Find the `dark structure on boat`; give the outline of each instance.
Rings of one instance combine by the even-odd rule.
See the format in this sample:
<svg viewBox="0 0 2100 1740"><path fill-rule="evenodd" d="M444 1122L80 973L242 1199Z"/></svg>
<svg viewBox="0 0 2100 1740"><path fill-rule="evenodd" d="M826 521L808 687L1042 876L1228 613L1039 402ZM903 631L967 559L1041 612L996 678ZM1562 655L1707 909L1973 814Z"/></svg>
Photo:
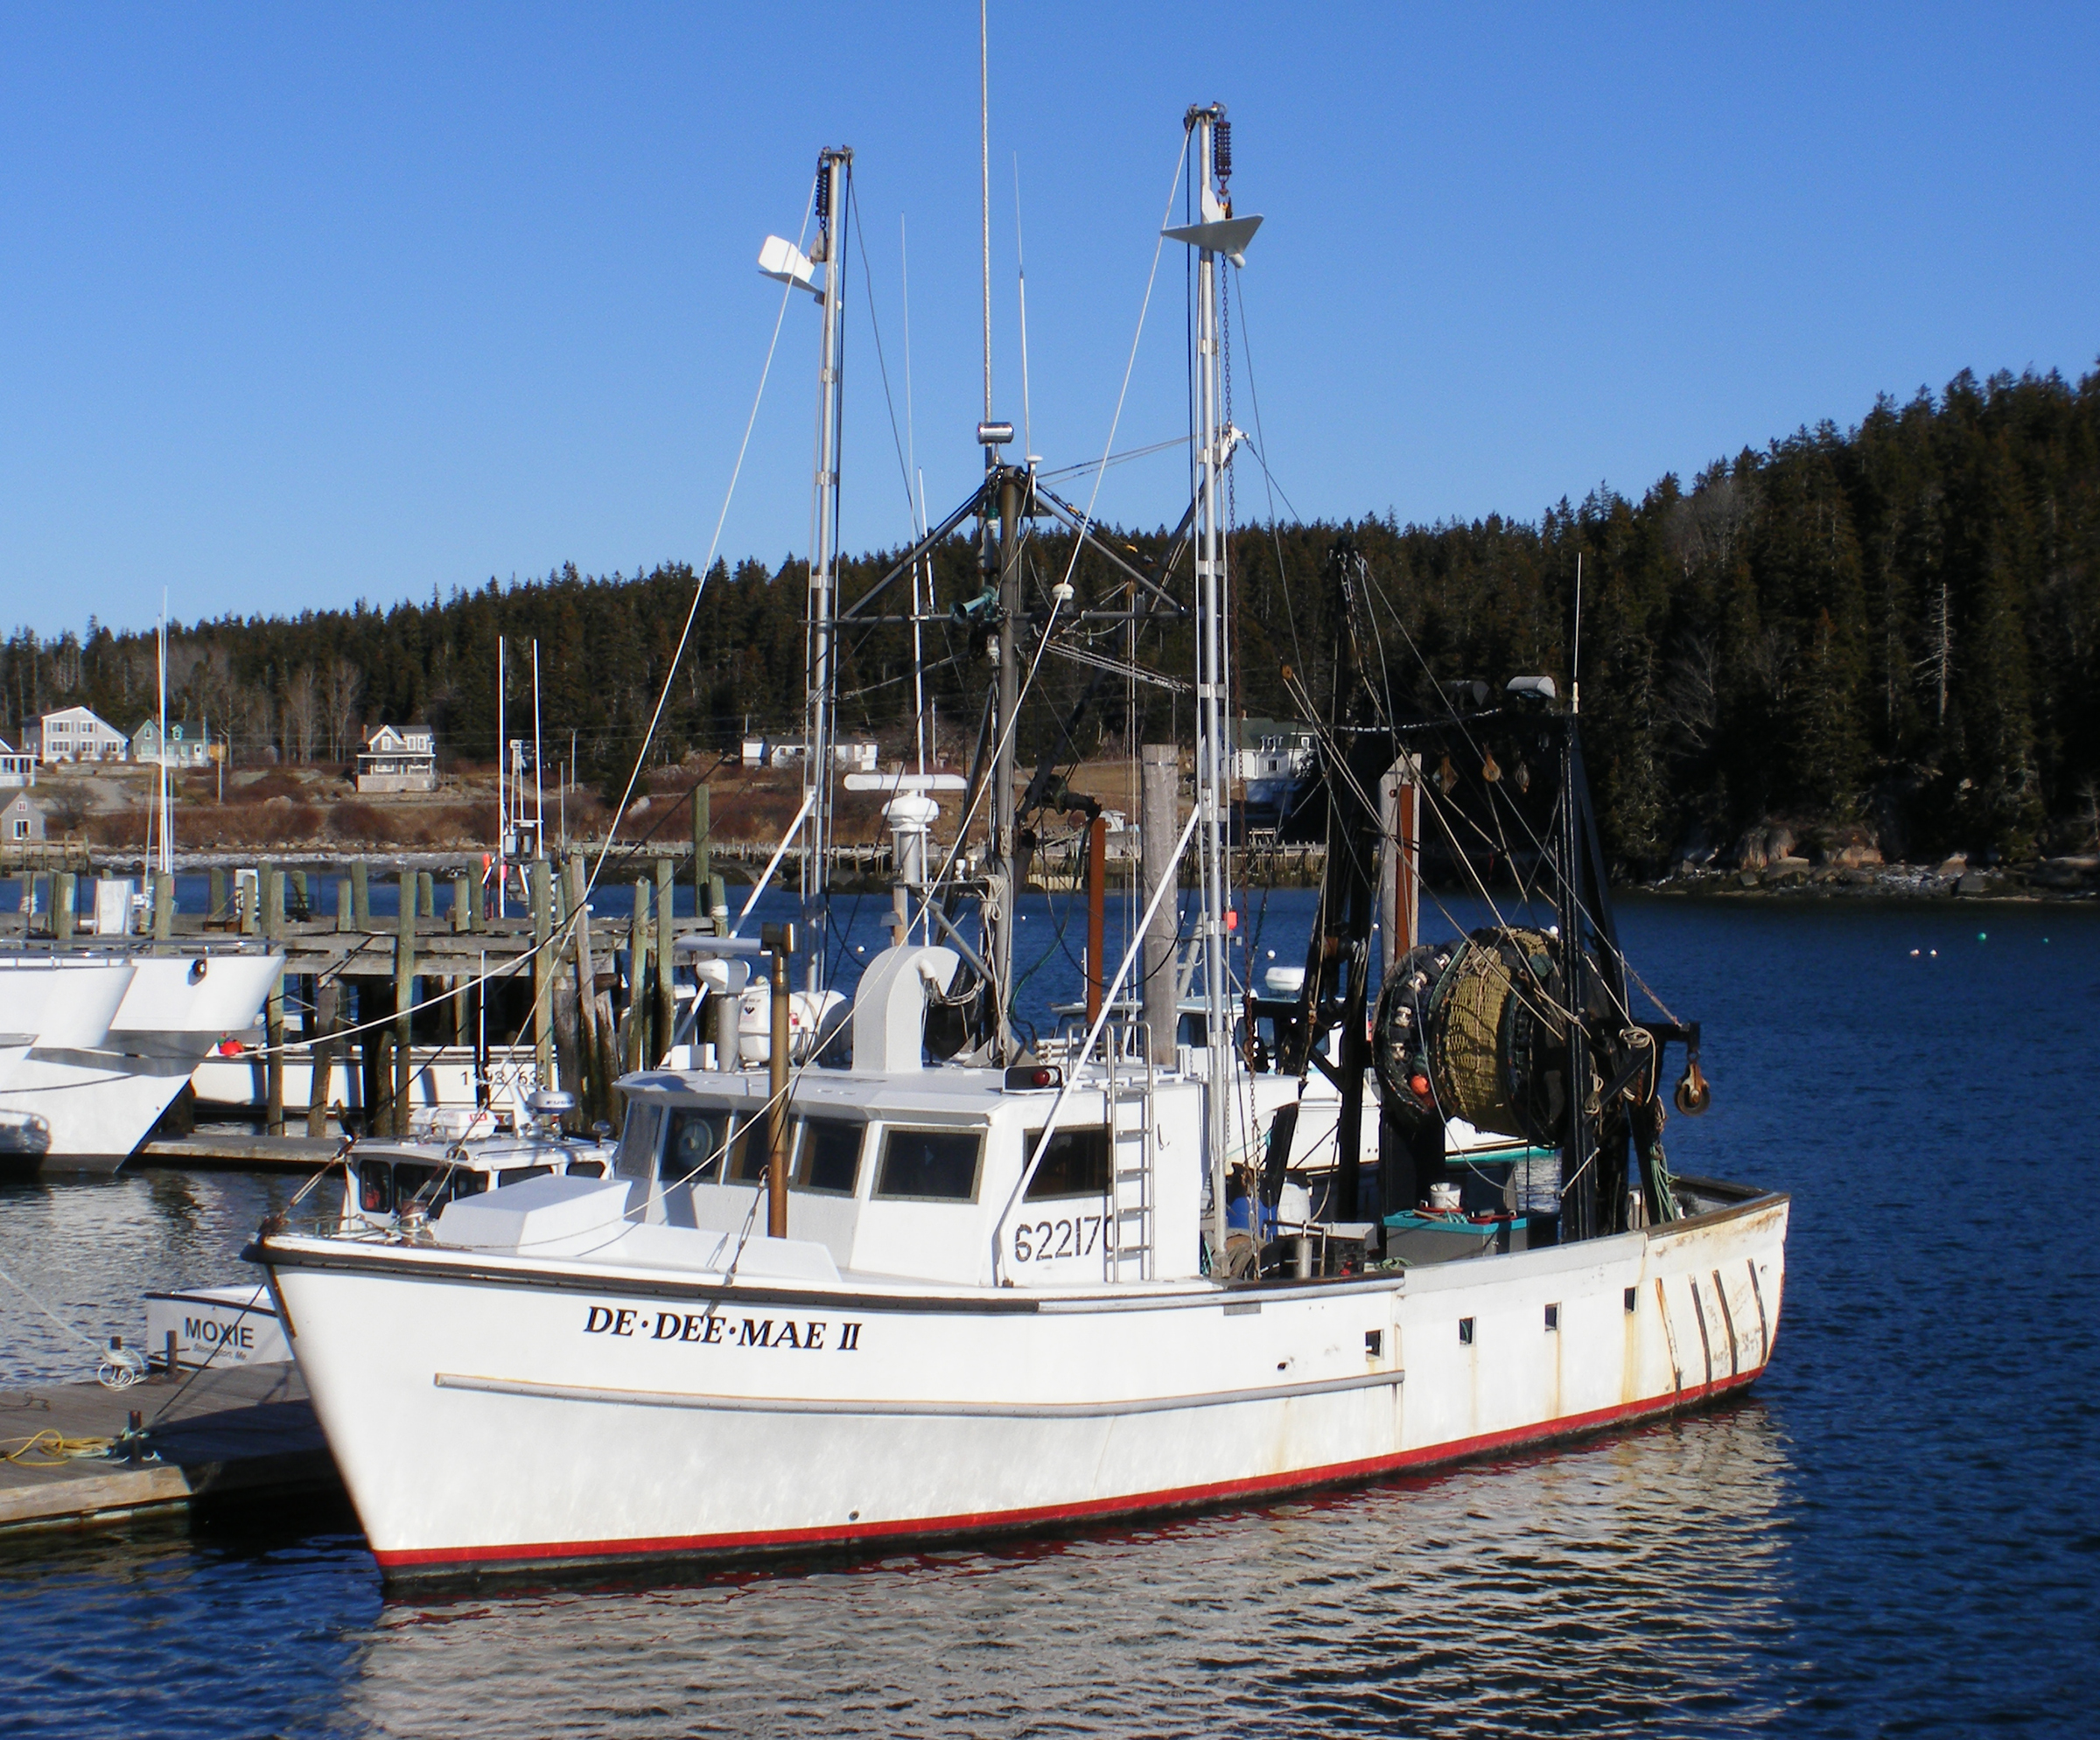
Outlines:
<svg viewBox="0 0 2100 1740"><path fill-rule="evenodd" d="M1337 602L1334 697L1318 744L1314 801L1292 806L1302 825L1323 824L1326 864L1301 989L1295 998L1248 997L1247 1032L1265 1017L1276 1035L1275 1068L1301 1076L1315 1067L1330 1076L1341 1097L1334 1212L1355 1219L1368 1198L1359 1161L1366 1069L1376 1069L1380 1085L1377 1198L1382 1212L1411 1207L1446 1179L1445 1121L1452 1116L1559 1153L1559 1210L1551 1232L1567 1241L1679 1216L1662 1138L1663 1051L1673 1041L1687 1047L1676 1103L1689 1114L1704 1110L1709 1093L1698 1067L1698 1025L1634 1018L1574 705L1561 707L1550 678L1516 678L1497 698L1481 683L1438 693L1435 716L1424 716L1382 657L1376 674L1356 655L1375 642L1362 558L1347 540L1334 545L1325 570ZM1398 764L1423 791L1442 853L1493 904L1480 862L1508 866L1522 905L1545 904L1556 917L1548 929L1500 923L1452 943L1397 951L1374 1007L1370 1000L1377 866L1388 842L1377 795L1382 779ZM1260 1179L1263 1201L1276 1204L1291 1163L1295 1108L1278 1115ZM1334 1059L1319 1045L1332 1031L1340 1033Z"/></svg>

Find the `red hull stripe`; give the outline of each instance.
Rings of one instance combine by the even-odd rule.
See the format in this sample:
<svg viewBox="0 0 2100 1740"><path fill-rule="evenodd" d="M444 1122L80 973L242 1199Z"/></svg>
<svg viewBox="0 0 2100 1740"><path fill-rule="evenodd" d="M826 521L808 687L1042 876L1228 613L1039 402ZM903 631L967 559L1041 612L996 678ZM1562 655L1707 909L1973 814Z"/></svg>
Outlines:
<svg viewBox="0 0 2100 1740"><path fill-rule="evenodd" d="M1685 1408L1746 1386L1761 1373L1762 1366L1663 1396L1378 1457L1212 1484L1040 1507L796 1529L696 1535L374 1551L382 1571L465 1569L486 1565L620 1560L656 1555L686 1557L747 1554L807 1547L844 1546L900 1537L1022 1532L1066 1522L1200 1507L1270 1494L1355 1482L1403 1471L1468 1459L1507 1449L1579 1435Z"/></svg>

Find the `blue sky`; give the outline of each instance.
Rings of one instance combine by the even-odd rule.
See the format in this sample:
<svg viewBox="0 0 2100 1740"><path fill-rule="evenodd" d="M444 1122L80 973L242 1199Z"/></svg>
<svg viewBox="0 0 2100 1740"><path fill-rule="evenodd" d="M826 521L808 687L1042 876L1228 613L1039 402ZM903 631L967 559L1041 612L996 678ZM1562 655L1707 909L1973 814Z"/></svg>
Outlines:
<svg viewBox="0 0 2100 1740"><path fill-rule="evenodd" d="M892 545L909 528L869 318L871 304L904 421L900 220L909 240L913 432L934 511L960 498L979 463L976 9L513 6L0 9L0 627L147 624L166 587L178 618L383 603L575 563L599 573L706 554L779 303L752 263L764 234L800 227L819 144L855 147L861 221L848 367L844 545ZM994 286L1000 411L1022 417L1014 274L1016 157L1026 241L1032 447L1054 466L1102 451L1190 101L1224 101L1235 119L1236 205L1267 215L1245 273L1235 419L1252 428L1252 387L1275 476L1304 515L1525 516L1606 481L1630 493L1823 417L1854 423L1879 393L1937 388L1961 367L2087 371L2100 355L2100 14L2090 9L1264 7L992 7ZM774 561L807 545L816 312L798 298L788 317L721 552ZM1116 444L1163 441L1185 427L1182 269L1166 258ZM1177 518L1183 470L1171 454L1109 472L1101 510L1134 525ZM1267 511L1260 474L1242 464L1241 516Z"/></svg>

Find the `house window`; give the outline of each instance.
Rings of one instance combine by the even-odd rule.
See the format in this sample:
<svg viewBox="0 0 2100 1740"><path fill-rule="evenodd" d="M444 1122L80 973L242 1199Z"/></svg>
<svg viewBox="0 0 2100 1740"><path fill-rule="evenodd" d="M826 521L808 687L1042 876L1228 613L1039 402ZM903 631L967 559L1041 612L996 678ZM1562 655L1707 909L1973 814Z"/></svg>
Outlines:
<svg viewBox="0 0 2100 1740"><path fill-rule="evenodd" d="M1072 1196L1098 1196L1105 1194L1109 1187L1110 1152L1107 1129L1098 1127L1055 1130L1046 1147L1041 1160L1025 1195L1027 1200ZM1033 1154L1041 1135L1040 1131L1026 1132L1023 1140L1024 1163Z"/></svg>
<svg viewBox="0 0 2100 1740"><path fill-rule="evenodd" d="M975 1199L982 1146L981 1131L892 1129L886 1132L875 1194L879 1197L967 1201Z"/></svg>
<svg viewBox="0 0 2100 1740"><path fill-rule="evenodd" d="M12 821L12 837L16 840L19 841L27 839L29 833L29 823L26 818L18 817Z"/></svg>

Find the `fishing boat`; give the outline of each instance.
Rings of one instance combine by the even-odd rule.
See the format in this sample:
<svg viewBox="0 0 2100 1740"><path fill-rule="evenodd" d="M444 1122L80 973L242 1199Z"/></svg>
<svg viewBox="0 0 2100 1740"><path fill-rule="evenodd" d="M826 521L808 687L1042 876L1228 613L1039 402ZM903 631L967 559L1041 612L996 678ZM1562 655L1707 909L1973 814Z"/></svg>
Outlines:
<svg viewBox="0 0 2100 1740"><path fill-rule="evenodd" d="M88 953L23 951L0 958L0 1165L12 1170L114 1171L137 1150L206 1054L253 1022L284 966L283 954L210 946L170 955L119 945Z"/></svg>
<svg viewBox="0 0 2100 1740"><path fill-rule="evenodd" d="M1192 501L1160 563L1109 542L1006 448L986 387L984 483L878 583L842 608L835 587L836 365L851 154L820 159L816 250L768 242L765 268L822 304L818 537L809 571L810 839L825 840L832 648L909 574L918 624L920 558L974 519L984 592L950 608L998 644L984 758L959 794L928 774L885 773L897 867L892 941L846 989L826 987L822 889L805 886L802 921L683 940L708 994L678 1064L624 1078L625 1120L606 1177L547 1176L452 1198L411 1226L267 1223L247 1254L262 1268L382 1573L391 1581L482 1576L656 1560L734 1561L1033 1529L1262 1499L1575 1436L1706 1403L1749 1385L1770 1361L1782 1309L1788 1199L1768 1190L1673 1175L1662 1146L1667 1047L1685 1050L1677 1108L1704 1108L1696 1026L1634 1018L1588 798L1577 707L1536 677L1424 712L1348 645L1370 632L1362 559L1343 547L1328 566L1339 646L1317 751L1328 865L1301 975L1253 990L1230 966L1228 577L1222 480L1236 435L1221 412L1221 284L1241 266L1261 219L1233 213L1225 112L1208 105L1184 120L1194 208L1164 234L1194 251ZM1086 1017L1052 1038L1025 1035L1014 1010L1013 933L1030 810L1047 782L1018 778L1013 728L1046 643L1109 622L1194 630L1195 800L1182 819L1170 773L1146 829L1142 911L1116 972L1093 942ZM1529 836L1532 907L1438 945L1376 919L1382 877L1410 890L1419 842L1380 800L1396 770L1457 845L1477 828ZM1039 521L1124 583L1098 610L1022 559ZM844 1011L829 1041L794 1055L785 1028L794 968ZM1185 859L1200 894L1188 938L1201 1020L1182 1038L1172 970ZM761 1063L738 1035L743 989L762 978L775 1028ZM990 835L982 859L962 844L981 813Z"/></svg>

